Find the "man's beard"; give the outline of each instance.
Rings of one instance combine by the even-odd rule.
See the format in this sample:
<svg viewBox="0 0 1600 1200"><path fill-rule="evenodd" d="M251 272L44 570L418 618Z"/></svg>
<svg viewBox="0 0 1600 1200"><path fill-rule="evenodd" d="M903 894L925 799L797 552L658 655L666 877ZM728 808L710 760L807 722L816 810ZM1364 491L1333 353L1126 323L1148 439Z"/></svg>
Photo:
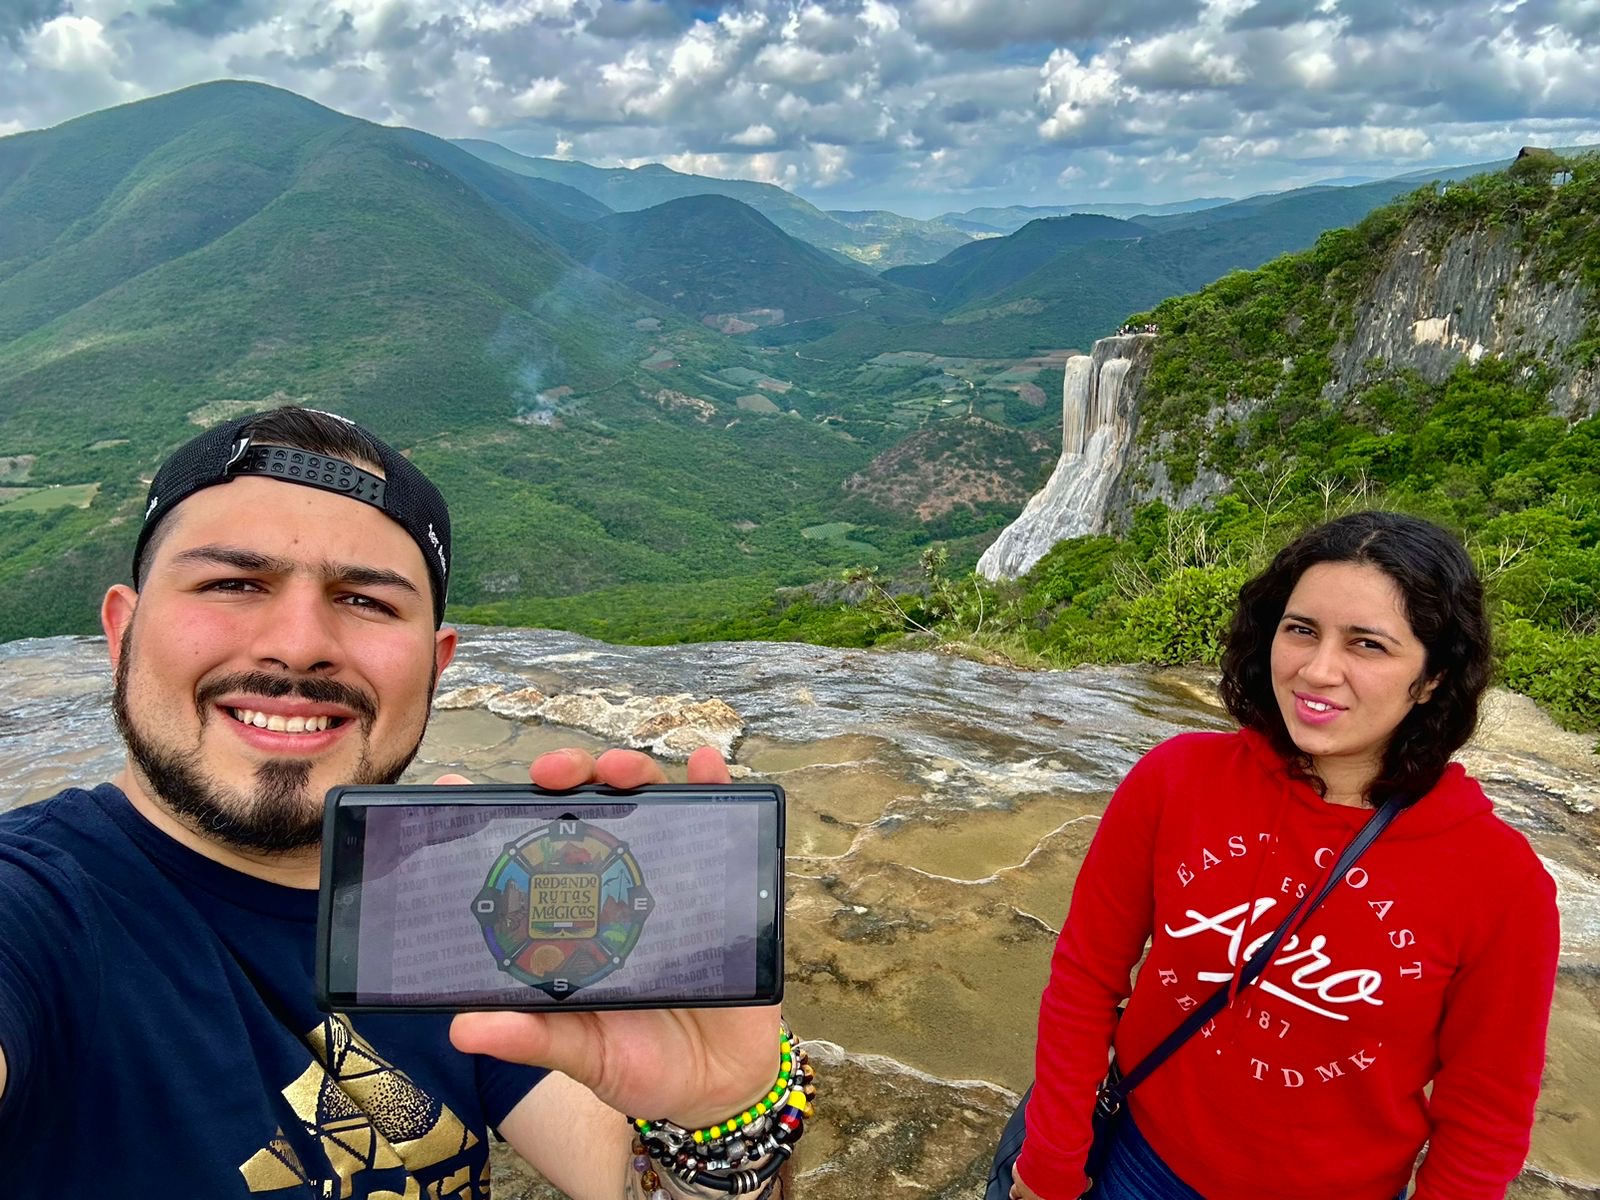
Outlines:
<svg viewBox="0 0 1600 1200"><path fill-rule="evenodd" d="M131 624L125 635L114 677L113 709L117 727L139 772L172 814L198 834L242 852L281 853L304 849L320 842L323 823L323 798L311 796L307 785L315 763L308 759L271 759L257 766L254 789L246 792L222 784L203 769L200 745L185 749L161 745L137 726L128 697L128 683L134 648ZM316 703L337 704L356 714L363 752L350 777L338 783L357 785L396 783L419 750L431 705L424 706L423 725L413 745L400 757L378 764L370 756L370 732L376 717L375 704L366 694L349 685L322 678L285 676L264 672L240 672L206 682L196 692L201 737L214 714L214 701L224 695L295 696ZM431 674L427 696L431 699L434 678Z"/></svg>

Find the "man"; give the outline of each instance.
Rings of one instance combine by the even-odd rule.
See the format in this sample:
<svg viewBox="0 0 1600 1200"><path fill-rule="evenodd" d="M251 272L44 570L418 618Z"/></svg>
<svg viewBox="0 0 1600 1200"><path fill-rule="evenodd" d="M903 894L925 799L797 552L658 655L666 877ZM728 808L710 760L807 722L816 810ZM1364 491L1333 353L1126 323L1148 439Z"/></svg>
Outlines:
<svg viewBox="0 0 1600 1200"><path fill-rule="evenodd" d="M114 710L129 758L113 784L68 792L0 817L0 1182L7 1197L402 1197L487 1200L490 1127L576 1200L615 1200L640 1186L622 1111L698 1128L726 1119L766 1092L778 1070L778 1017L775 1008L536 1015L512 1014L327 1016L313 1006L312 969L322 796L335 783L395 782L417 752L435 685L458 640L442 622L451 547L448 514L436 488L406 459L342 418L290 407L221 425L180 449L155 477L135 556L134 585L110 588L101 611L115 677ZM559 789L595 780L624 788L662 779L659 767L640 753L546 754L530 767L534 782ZM726 782L728 770L713 750L690 759L691 780Z"/></svg>

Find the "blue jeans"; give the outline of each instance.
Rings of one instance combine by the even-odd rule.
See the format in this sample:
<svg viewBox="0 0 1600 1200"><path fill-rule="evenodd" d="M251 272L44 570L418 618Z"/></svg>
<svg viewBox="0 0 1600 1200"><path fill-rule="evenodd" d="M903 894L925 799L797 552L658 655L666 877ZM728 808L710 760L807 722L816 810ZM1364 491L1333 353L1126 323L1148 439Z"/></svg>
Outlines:
<svg viewBox="0 0 1600 1200"><path fill-rule="evenodd" d="M1206 1200L1203 1196L1178 1177L1147 1142L1134 1123L1131 1112L1125 1112L1104 1169L1087 1196L1087 1200ZM1406 1192L1403 1188L1395 1200L1404 1200Z"/></svg>

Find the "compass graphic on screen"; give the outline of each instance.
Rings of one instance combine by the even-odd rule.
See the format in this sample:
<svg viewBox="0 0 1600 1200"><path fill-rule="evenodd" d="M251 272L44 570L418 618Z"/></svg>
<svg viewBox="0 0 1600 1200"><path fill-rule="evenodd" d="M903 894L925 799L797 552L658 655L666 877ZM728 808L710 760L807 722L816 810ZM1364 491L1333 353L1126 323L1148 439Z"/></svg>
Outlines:
<svg viewBox="0 0 1600 1200"><path fill-rule="evenodd" d="M473 902L473 911L501 971L560 1000L618 970L638 942L654 903L638 863L625 843L610 833L573 818L562 818L537 827L518 840L508 843L490 868L483 888Z"/></svg>

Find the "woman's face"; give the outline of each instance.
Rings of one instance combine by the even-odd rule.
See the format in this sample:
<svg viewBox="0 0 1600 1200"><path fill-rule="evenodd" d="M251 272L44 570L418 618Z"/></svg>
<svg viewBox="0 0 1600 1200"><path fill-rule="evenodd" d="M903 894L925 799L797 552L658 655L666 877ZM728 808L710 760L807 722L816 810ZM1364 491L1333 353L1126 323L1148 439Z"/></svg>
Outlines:
<svg viewBox="0 0 1600 1200"><path fill-rule="evenodd" d="M1376 776L1391 735L1416 703L1427 701L1438 681L1423 681L1426 651L1409 625L1398 586L1385 572L1369 563L1318 563L1303 572L1287 602L1272 642L1271 671L1274 690L1288 733L1298 748L1311 757L1316 774L1336 793L1360 792Z"/></svg>

